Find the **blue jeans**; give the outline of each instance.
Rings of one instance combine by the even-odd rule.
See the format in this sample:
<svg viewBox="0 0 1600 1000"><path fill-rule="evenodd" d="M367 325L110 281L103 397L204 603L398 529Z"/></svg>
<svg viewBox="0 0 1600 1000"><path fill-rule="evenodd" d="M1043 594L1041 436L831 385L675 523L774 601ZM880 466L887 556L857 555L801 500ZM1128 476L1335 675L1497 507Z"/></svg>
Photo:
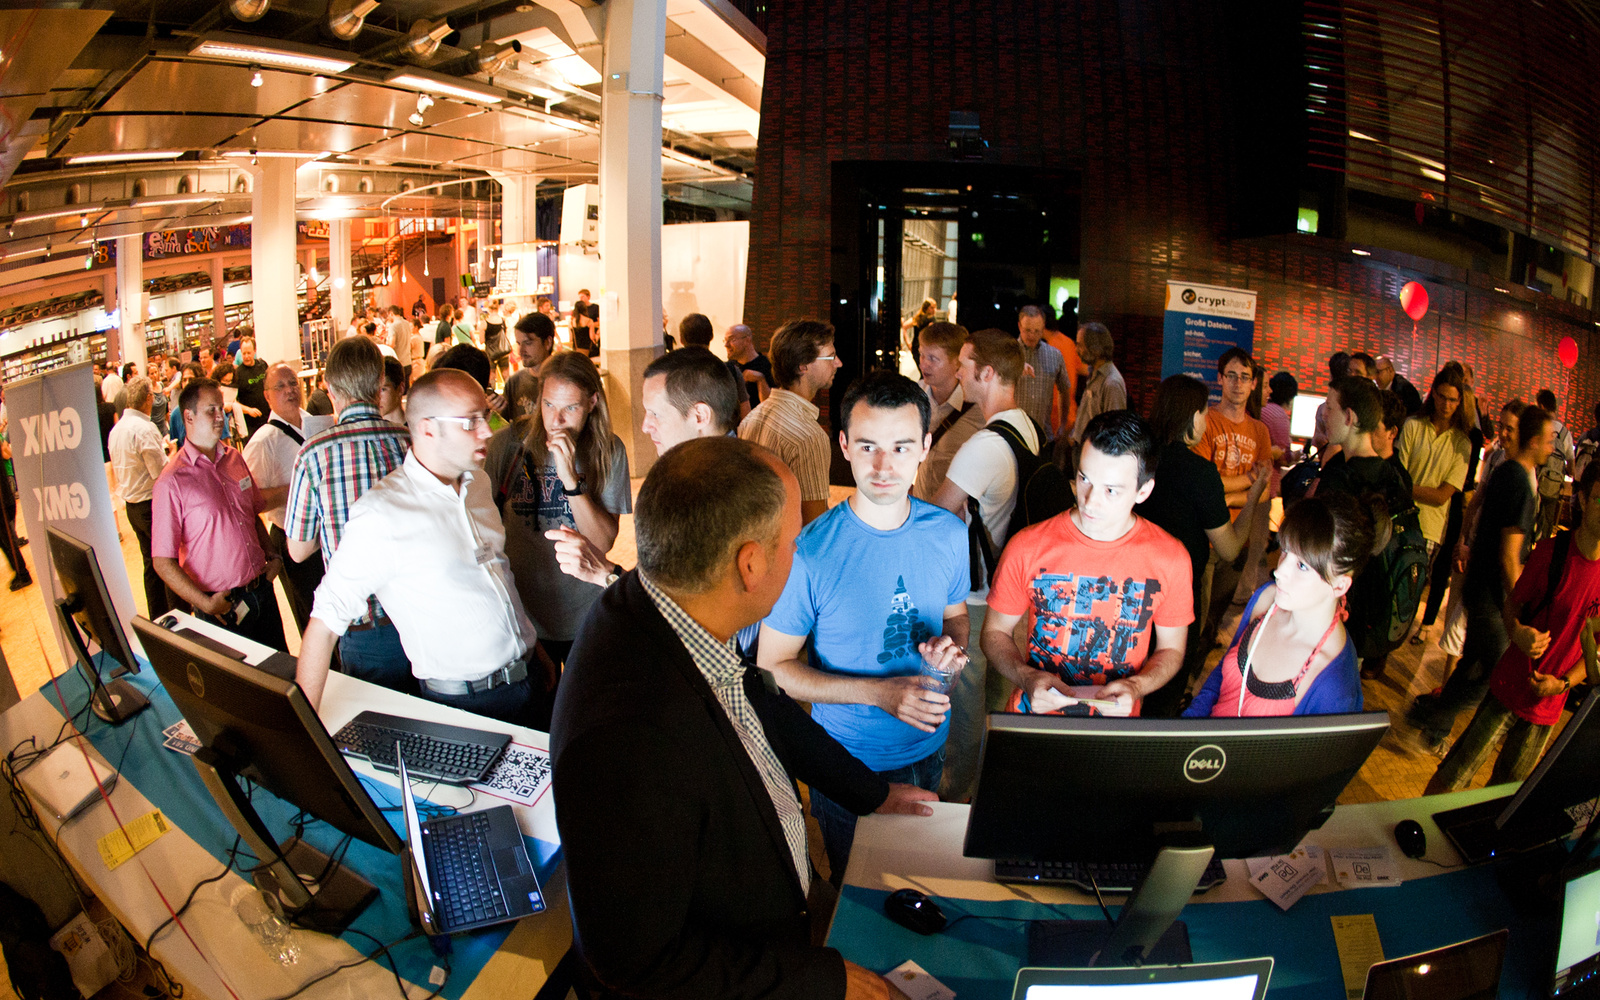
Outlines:
<svg viewBox="0 0 1600 1000"><path fill-rule="evenodd" d="M525 678L512 683L498 686L487 691L466 695L442 695L423 688L420 694L423 698L490 718L521 726L527 726L532 690L529 680Z"/></svg>
<svg viewBox="0 0 1600 1000"><path fill-rule="evenodd" d="M848 861L857 820L856 815L825 796L813 785L810 789L811 810L820 827L830 868L830 882L837 887L841 884ZM925 790L937 791L943 773L945 749L942 745L937 751L921 760L900 768L878 772L879 776L890 783L911 784Z"/></svg>
<svg viewBox="0 0 1600 1000"><path fill-rule="evenodd" d="M348 631L339 639L338 648L343 673L368 682L413 696L419 692L398 632L392 622L384 621L373 628L357 631Z"/></svg>

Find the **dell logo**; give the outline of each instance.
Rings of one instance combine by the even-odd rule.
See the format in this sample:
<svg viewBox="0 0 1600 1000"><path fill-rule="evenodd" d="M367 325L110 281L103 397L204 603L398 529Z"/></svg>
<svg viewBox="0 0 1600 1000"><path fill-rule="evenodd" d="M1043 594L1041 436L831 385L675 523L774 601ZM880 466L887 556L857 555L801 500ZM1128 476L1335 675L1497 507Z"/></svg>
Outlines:
<svg viewBox="0 0 1600 1000"><path fill-rule="evenodd" d="M1217 745L1203 745L1192 751L1185 760L1183 769L1184 777L1194 783L1203 783L1211 781L1221 774L1226 765L1226 753Z"/></svg>
<svg viewBox="0 0 1600 1000"><path fill-rule="evenodd" d="M204 698L205 686L203 675L197 665L192 661L187 664L186 674L189 685L197 697Z"/></svg>

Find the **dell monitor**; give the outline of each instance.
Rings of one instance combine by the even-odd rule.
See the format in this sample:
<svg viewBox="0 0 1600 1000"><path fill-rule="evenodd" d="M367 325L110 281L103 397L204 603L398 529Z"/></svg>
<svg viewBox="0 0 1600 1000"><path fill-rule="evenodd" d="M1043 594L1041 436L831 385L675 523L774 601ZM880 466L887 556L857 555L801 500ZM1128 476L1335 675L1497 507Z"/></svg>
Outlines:
<svg viewBox="0 0 1600 1000"><path fill-rule="evenodd" d="M1188 961L1187 956L1152 953L1190 896L1213 853L1227 859L1287 853L1331 815L1338 797L1390 727L1386 713L1241 718L1154 719L991 714L963 849L965 856L1000 860L1154 863L1124 909L1119 931L1138 931L1133 942L1112 937L1106 957L1112 963L1131 960ZM1102 949L1075 950L1070 934L1037 934L1035 940L1053 939L1064 949L1040 964L1081 964Z"/></svg>
<svg viewBox="0 0 1600 1000"><path fill-rule="evenodd" d="M133 624L155 672L203 747L192 758L215 799L251 850L268 865L262 887L279 893L300 924L336 933L346 927L376 895L376 889L346 867L331 865L326 854L297 839L280 846L251 805L239 779L244 777L342 832L397 855L405 846L334 744L298 684L229 657L137 616ZM332 870L319 885L313 880Z"/></svg>
<svg viewBox="0 0 1600 1000"><path fill-rule="evenodd" d="M104 681L99 664L89 651L89 642L99 646L102 662L106 657L116 662L110 677L139 672L140 666L121 625L93 547L51 525L46 527L48 546L60 586L60 595L55 606L58 624L85 675L91 691L91 708L100 719L113 724L127 720L148 705L147 700L127 682L118 680Z"/></svg>

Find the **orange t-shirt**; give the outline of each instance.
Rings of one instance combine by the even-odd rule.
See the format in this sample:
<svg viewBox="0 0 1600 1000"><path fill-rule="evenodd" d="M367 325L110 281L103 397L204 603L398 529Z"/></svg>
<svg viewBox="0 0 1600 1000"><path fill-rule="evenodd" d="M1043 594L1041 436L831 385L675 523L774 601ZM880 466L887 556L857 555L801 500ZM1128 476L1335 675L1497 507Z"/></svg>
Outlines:
<svg viewBox="0 0 1600 1000"><path fill-rule="evenodd" d="M1136 515L1133 529L1116 541L1092 540L1080 530L1069 511L1020 531L1005 547L987 603L999 614L1025 616L1028 620L1028 664L1034 668L1053 672L1071 685L1099 685L1137 673L1151 651L1153 627L1186 627L1194 620L1191 559L1183 544L1155 524Z"/></svg>
<svg viewBox="0 0 1600 1000"><path fill-rule="evenodd" d="M1073 394L1072 398L1064 399L1058 387L1053 394L1051 414L1052 427L1061 427L1069 430L1076 425L1077 407L1076 391L1080 377L1087 374L1079 358L1074 340L1063 332L1046 330L1042 339L1058 350L1063 356ZM1062 419L1063 407L1067 415Z"/></svg>
<svg viewBox="0 0 1600 1000"><path fill-rule="evenodd" d="M1215 406L1207 411L1204 435L1192 450L1215 465L1223 478L1247 474L1258 462L1270 459L1271 447L1270 433L1264 422L1246 415L1242 421L1235 422L1224 418ZM1232 508L1230 517L1236 517L1240 508Z"/></svg>

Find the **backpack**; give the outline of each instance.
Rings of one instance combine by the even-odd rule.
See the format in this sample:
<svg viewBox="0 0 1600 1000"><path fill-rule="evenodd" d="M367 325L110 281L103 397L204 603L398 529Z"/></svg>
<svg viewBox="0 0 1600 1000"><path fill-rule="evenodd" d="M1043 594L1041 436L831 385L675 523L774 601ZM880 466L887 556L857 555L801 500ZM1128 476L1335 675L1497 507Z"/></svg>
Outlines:
<svg viewBox="0 0 1600 1000"><path fill-rule="evenodd" d="M1391 516L1390 540L1382 552L1373 557L1361 575L1361 600L1352 602L1352 617L1363 624L1362 634L1356 638L1357 652L1361 659L1386 656L1401 644L1413 620L1427 583L1429 563L1425 539L1421 531L1416 506Z"/></svg>
<svg viewBox="0 0 1600 1000"><path fill-rule="evenodd" d="M1565 481L1566 469L1565 455L1572 449L1571 431L1563 423L1557 421L1556 447L1539 472L1538 491L1541 498L1552 499L1560 496Z"/></svg>
<svg viewBox="0 0 1600 1000"><path fill-rule="evenodd" d="M993 430L1010 446L1017 468L1017 488L1015 504L1008 523L1007 538L1011 538L1023 528L1062 513L1071 507L1072 493L1064 473L1048 455L1031 451L1016 429L1003 421L994 421L984 428ZM982 520L977 499L969 496L967 500L972 589L978 590L992 583L998 562L998 556L988 531ZM1043 429L1029 417L1041 446L1046 439Z"/></svg>

